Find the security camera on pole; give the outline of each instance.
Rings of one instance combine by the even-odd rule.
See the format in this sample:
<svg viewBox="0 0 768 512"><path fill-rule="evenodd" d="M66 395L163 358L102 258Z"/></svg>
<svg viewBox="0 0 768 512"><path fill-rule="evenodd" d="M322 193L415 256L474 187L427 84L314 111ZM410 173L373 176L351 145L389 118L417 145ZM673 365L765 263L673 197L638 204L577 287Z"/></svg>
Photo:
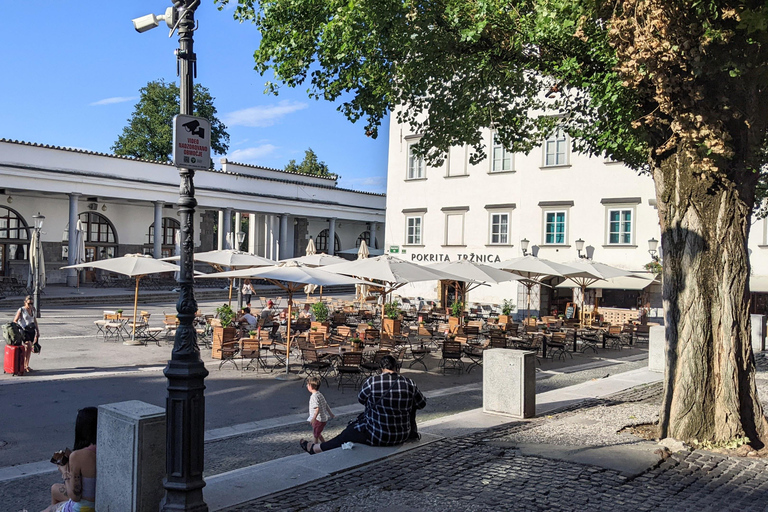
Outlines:
<svg viewBox="0 0 768 512"><path fill-rule="evenodd" d="M164 373L168 381L166 404L166 476L164 480L165 494L160 507L162 511L183 511L207 512L208 508L203 498L204 411L204 379L209 374L200 358L193 322L197 308L193 288L194 214L197 203L194 196L194 169L210 169L210 123L204 119L193 116L193 75L197 57L193 51L194 13L200 0L176 0L163 16L147 15L133 20L136 31L143 32L157 26L160 20L165 20L172 33L178 28L179 47L176 51L177 63L180 79L180 114L174 120L174 161L179 169L180 183L179 211L181 215L181 241L179 282L180 294L177 308L179 324L176 332L172 354Z"/></svg>

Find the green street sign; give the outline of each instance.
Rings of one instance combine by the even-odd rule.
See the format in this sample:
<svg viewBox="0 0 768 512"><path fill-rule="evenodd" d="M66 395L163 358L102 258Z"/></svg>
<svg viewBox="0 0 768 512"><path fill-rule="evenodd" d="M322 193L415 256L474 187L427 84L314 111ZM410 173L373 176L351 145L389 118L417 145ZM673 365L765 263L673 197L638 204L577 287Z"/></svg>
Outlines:
<svg viewBox="0 0 768 512"><path fill-rule="evenodd" d="M389 252L392 253L399 253L400 251L400 247L398 246L390 246Z"/></svg>

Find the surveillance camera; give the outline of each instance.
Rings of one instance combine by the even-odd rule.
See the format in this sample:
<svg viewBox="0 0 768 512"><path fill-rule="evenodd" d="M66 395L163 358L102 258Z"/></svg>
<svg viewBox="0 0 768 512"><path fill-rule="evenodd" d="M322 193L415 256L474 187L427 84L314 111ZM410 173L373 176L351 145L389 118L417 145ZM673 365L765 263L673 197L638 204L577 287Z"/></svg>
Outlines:
<svg viewBox="0 0 768 512"><path fill-rule="evenodd" d="M149 14L132 20L134 27L137 32L142 33L158 26L159 22L157 18L154 14Z"/></svg>

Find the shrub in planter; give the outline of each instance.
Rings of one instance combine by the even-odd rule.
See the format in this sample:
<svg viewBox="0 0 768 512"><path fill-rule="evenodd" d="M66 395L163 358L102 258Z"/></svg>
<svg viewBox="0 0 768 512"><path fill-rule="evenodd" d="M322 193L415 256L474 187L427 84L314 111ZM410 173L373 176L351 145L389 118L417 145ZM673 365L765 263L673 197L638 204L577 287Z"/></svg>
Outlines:
<svg viewBox="0 0 768 512"><path fill-rule="evenodd" d="M326 304L322 302L316 302L311 305L312 312L314 313L317 322L323 323L328 322L329 310Z"/></svg>
<svg viewBox="0 0 768 512"><path fill-rule="evenodd" d="M499 317L499 323L509 323L510 319L510 315L513 313L516 308L515 304L509 299L504 299L502 305L502 313Z"/></svg>

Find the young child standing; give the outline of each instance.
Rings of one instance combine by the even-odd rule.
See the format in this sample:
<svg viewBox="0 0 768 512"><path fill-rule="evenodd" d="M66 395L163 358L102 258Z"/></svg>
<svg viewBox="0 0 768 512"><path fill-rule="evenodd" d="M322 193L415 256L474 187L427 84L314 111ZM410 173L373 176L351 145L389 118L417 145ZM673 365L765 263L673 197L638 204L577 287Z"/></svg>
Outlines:
<svg viewBox="0 0 768 512"><path fill-rule="evenodd" d="M318 443L325 442L322 432L327 423L330 419L335 417L322 394L318 391L321 381L320 377L311 377L307 379L307 389L311 394L309 405L309 416L308 420L313 428L314 443Z"/></svg>

